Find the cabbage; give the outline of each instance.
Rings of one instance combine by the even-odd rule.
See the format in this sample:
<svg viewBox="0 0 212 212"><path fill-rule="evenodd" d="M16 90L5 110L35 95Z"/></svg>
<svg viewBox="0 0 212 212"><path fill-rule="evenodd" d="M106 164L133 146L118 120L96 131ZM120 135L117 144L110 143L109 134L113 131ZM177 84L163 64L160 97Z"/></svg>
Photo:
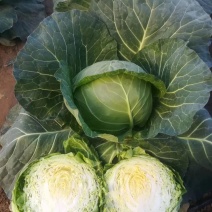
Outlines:
<svg viewBox="0 0 212 212"><path fill-rule="evenodd" d="M144 137L153 138L159 133L174 136L184 133L191 127L194 115L207 103L210 95L212 74L205 62L211 62L207 53L208 49L207 45L212 31L212 23L209 16L196 1L190 0L155 0L150 2L139 0L95 0L90 2L88 11L74 9L63 12L57 12L45 19L33 33L29 36L26 44L20 52L14 65L14 75L17 81L15 92L18 101L29 113L42 120L56 120L63 125L73 124L79 127L88 137L95 138L100 137L111 141L122 142L128 135L132 136L138 132Z"/></svg>
<svg viewBox="0 0 212 212"><path fill-rule="evenodd" d="M185 191L182 181L178 174L173 171L156 159L147 155L140 155L142 156L133 157L129 159L122 160L106 172L105 176L106 186L106 190L105 211L122 212L122 211L127 212L173 212L178 211L181 201L182 195Z"/></svg>
<svg viewBox="0 0 212 212"><path fill-rule="evenodd" d="M144 71L138 66L132 63L123 61L102 61L94 64L81 71L75 78L74 83L75 90L74 93L75 102L84 120L91 129L95 131L116 135L119 135L129 131L136 127L143 127L149 118L152 111L152 87L150 81L156 82L152 78L154 76L148 75L144 77ZM98 70L99 74L96 76L93 70Z"/></svg>
<svg viewBox="0 0 212 212"><path fill-rule="evenodd" d="M211 58L208 51L208 44L212 31L212 23L210 17L196 0L154 0L150 1L142 0L73 0L69 8L75 5L78 9L54 13L41 22L37 29L29 36L23 49L19 52L14 67L14 74L16 81L15 94L20 104L26 111L22 112L16 122L0 142L2 147L0 161L0 178L1 186L10 198L15 177L24 165L47 154L55 152L64 152L62 142L73 135L73 130L81 136L89 138L89 145L93 144L101 161L96 163L112 163L118 160L121 153L127 146L141 147L178 171L184 176L189 188L196 189L195 183L191 183L190 173L194 172L193 165L198 171L201 166L201 176L198 177L198 182L204 182L206 177L210 179L209 173L212 169L211 163L212 137L212 120L209 114L203 109L209 98L212 87L212 75L208 66L212 67ZM71 1L55 0L62 6L66 6ZM206 170L202 175L202 169Z"/></svg>
<svg viewBox="0 0 212 212"><path fill-rule="evenodd" d="M50 155L28 165L21 173L15 185L12 197L12 210L15 212L23 211L32 212L59 212L98 211L99 205L99 199L101 195L101 187L100 182L92 166L87 164L82 160L70 153L71 154L60 154Z"/></svg>

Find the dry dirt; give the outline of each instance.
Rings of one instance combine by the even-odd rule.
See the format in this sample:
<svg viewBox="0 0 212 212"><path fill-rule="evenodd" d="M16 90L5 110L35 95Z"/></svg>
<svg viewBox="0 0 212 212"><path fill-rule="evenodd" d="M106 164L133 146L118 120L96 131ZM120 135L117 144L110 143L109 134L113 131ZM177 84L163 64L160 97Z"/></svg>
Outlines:
<svg viewBox="0 0 212 212"><path fill-rule="evenodd" d="M16 56L18 52L21 48L24 45L21 43L17 43L17 45L12 47L7 47L0 44L0 128L1 128L5 121L5 119L11 107L15 105L17 101L14 94L14 90L15 80L13 76L13 63Z"/></svg>

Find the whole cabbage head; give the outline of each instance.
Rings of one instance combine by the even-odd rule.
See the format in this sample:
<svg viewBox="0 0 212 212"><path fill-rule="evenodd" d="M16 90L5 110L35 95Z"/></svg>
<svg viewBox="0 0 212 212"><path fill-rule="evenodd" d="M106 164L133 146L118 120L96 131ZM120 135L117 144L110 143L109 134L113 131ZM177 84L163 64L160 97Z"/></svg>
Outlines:
<svg viewBox="0 0 212 212"><path fill-rule="evenodd" d="M161 88L164 86L163 82L155 78L154 75L148 74L141 68L133 63L125 61L111 60L113 61L104 61L96 63L86 68L76 75L73 81L73 94L75 103L85 123L94 131L116 135L120 135L133 130L134 129L141 129L146 123L151 115L153 102L153 98L157 94L156 90ZM94 72L95 69L98 73Z"/></svg>

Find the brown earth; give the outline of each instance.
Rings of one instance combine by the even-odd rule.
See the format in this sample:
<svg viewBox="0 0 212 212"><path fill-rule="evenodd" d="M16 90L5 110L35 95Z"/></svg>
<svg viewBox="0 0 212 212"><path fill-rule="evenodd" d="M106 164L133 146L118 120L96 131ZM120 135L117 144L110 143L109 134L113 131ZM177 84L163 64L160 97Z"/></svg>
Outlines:
<svg viewBox="0 0 212 212"><path fill-rule="evenodd" d="M13 63L19 50L20 50L23 45L22 43L17 43L17 45L15 46L10 47L4 46L0 44L0 128L2 127L5 121L7 115L12 106L14 106L17 102L17 101L14 94L14 90L15 80L13 76Z"/></svg>
<svg viewBox="0 0 212 212"><path fill-rule="evenodd" d="M9 212L10 211L9 208L10 203L3 191L4 190L0 189L0 212Z"/></svg>

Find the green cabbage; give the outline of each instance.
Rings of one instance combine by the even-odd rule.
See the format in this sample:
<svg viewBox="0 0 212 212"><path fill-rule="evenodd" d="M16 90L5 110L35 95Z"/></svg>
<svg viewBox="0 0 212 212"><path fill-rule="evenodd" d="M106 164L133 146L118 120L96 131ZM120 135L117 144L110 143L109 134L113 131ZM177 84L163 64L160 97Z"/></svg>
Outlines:
<svg viewBox="0 0 212 212"><path fill-rule="evenodd" d="M75 93L76 104L81 112L82 116L91 129L99 132L106 133L115 134L115 135L123 133L129 130L133 129L134 126L144 126L149 117L151 113L152 105L152 97L151 88L150 84L146 82L135 77L130 77L125 74L122 74L111 77L103 77L83 86L78 89Z"/></svg>
<svg viewBox="0 0 212 212"><path fill-rule="evenodd" d="M212 29L211 21L202 8L198 8L194 0L175 1L171 3L167 0L153 1L151 5L138 1L128 1L124 2L119 0L97 0L91 2L89 11L72 10L60 13L55 13L45 19L35 31L29 36L26 44L18 56L14 68L14 75L17 81L15 92L17 99L24 108L38 119L45 120L55 120L63 125L68 126L70 123L83 131L89 137L93 138L100 137L111 141L122 142L127 136L131 136L139 131L142 137L153 138L159 133L174 136L184 133L190 128L195 114L208 102L211 85L211 73L208 67L199 57L200 50L205 42L199 42L200 37L204 37L208 42ZM108 90L102 84L97 89L97 84L105 82L109 83L114 79L119 85L117 89L113 85L114 89ZM200 13L205 25L204 30L199 30L203 25L197 16L189 17L193 14ZM139 103L134 111L135 102L147 98L147 103ZM190 20L188 27L179 28L178 23L185 23ZM134 112L140 117L145 116L139 122ZM146 14L147 8L146 4L152 12ZM149 89L143 90L147 81ZM85 99L80 102L86 89ZM133 15L129 17L126 11L130 11ZM161 10L167 12L162 17ZM143 13L133 9L140 8ZM196 48L190 49L195 42ZM120 108L123 113L115 112ZM193 28L199 29L193 34ZM188 9L182 13L184 7ZM152 25L146 26L149 21ZM133 94L136 98L132 101Z"/></svg>

